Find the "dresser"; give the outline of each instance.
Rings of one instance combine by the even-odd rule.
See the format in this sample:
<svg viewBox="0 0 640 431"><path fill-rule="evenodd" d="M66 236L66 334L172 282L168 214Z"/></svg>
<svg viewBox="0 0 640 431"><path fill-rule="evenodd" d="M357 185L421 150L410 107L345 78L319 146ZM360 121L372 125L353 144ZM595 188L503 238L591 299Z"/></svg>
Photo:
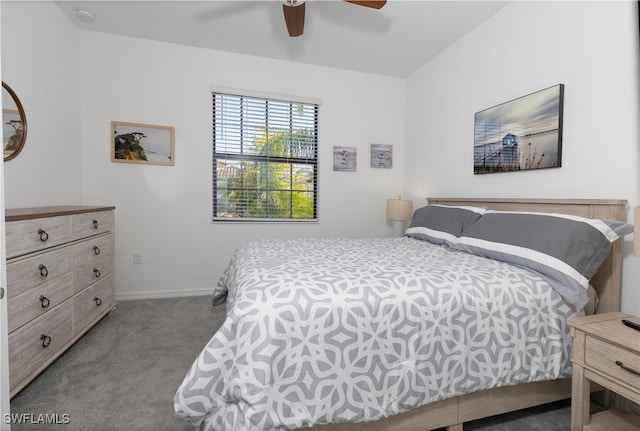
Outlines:
<svg viewBox="0 0 640 431"><path fill-rule="evenodd" d="M630 402L640 404L640 332L624 325L621 320L626 319L640 325L640 318L619 312L612 312L581 317L568 320L573 341L573 355L571 431L596 430L622 431L627 430L640 430L640 416L634 413ZM612 409L590 415L590 389L591 381L614 393L616 401Z"/></svg>
<svg viewBox="0 0 640 431"><path fill-rule="evenodd" d="M103 317L115 308L114 275L114 207L92 206L58 206L6 210L5 217L8 310L10 395L14 396Z"/></svg>

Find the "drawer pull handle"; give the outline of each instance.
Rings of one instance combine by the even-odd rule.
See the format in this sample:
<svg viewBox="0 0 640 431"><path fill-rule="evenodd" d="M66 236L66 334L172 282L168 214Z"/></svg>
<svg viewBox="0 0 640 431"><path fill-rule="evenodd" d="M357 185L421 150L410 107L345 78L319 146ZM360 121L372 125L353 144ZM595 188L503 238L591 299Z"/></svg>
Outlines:
<svg viewBox="0 0 640 431"><path fill-rule="evenodd" d="M101 306L102 302L101 298L97 297L93 297L95 298L93 299L98 307Z"/></svg>
<svg viewBox="0 0 640 431"><path fill-rule="evenodd" d="M52 340L51 337L44 334L42 334L40 338L40 339L42 342L42 347L44 348L48 347L51 343Z"/></svg>
<svg viewBox="0 0 640 431"><path fill-rule="evenodd" d="M94 229L98 229L99 224L97 220L93 219L95 220L92 221Z"/></svg>
<svg viewBox="0 0 640 431"><path fill-rule="evenodd" d="M640 376L640 372L626 366L620 361L616 359L615 364L618 366L626 371L627 371L635 375Z"/></svg>
<svg viewBox="0 0 640 431"><path fill-rule="evenodd" d="M42 229L38 229L37 233L39 234L40 241L45 242L49 239L49 236L47 232Z"/></svg>
<svg viewBox="0 0 640 431"><path fill-rule="evenodd" d="M93 247L95 255L99 255L101 251L99 247L97 246L95 246Z"/></svg>
<svg viewBox="0 0 640 431"><path fill-rule="evenodd" d="M39 266L39 270L42 277L47 277L49 273L48 274L48 270L45 265L41 264Z"/></svg>
<svg viewBox="0 0 640 431"><path fill-rule="evenodd" d="M46 297L43 295L42 294L39 298L39 300L41 303L41 307L46 309L47 308L48 308L50 304L50 300Z"/></svg>
<svg viewBox="0 0 640 431"><path fill-rule="evenodd" d="M97 279L98 278L101 276L101 271L100 273L99 269L95 268L94 269L93 271Z"/></svg>

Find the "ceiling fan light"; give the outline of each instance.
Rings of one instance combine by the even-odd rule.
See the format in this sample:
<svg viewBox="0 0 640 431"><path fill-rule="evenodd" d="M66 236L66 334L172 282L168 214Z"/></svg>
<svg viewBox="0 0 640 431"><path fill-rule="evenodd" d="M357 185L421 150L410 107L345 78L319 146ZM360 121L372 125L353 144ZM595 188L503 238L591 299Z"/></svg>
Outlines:
<svg viewBox="0 0 640 431"><path fill-rule="evenodd" d="M294 7L302 5L306 0L281 0L282 2L285 6Z"/></svg>
<svg viewBox="0 0 640 431"><path fill-rule="evenodd" d="M95 16L91 11L84 9L79 9L76 9L76 17L80 20L84 22L90 23L94 22L95 18Z"/></svg>

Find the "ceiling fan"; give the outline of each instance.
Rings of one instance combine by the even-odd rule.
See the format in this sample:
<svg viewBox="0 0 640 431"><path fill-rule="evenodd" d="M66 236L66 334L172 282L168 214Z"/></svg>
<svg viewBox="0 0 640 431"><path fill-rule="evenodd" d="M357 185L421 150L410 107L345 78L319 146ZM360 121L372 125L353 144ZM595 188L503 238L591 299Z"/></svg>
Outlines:
<svg viewBox="0 0 640 431"><path fill-rule="evenodd" d="M304 30L305 14L305 0L283 0L283 9L284 17L288 32L290 37L296 37L302 35ZM369 1L347 0L342 0L349 3L350 3L375 9L381 9L386 3L386 1Z"/></svg>

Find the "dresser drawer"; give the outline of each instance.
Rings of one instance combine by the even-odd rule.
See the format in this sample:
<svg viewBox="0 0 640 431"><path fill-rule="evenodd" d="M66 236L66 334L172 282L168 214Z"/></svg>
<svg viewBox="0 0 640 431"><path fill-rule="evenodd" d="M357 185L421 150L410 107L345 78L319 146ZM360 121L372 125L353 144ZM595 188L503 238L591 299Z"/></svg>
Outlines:
<svg viewBox="0 0 640 431"><path fill-rule="evenodd" d="M74 336L83 331L84 328L95 320L101 315L113 308L114 300L114 290L112 286L112 278L110 275L103 278L80 293L73 297L73 332Z"/></svg>
<svg viewBox="0 0 640 431"><path fill-rule="evenodd" d="M9 367L11 387L15 387L36 370L41 367L49 360L66 344L72 339L72 306L71 301L67 301L9 335Z"/></svg>
<svg viewBox="0 0 640 431"><path fill-rule="evenodd" d="M112 226L112 211L100 211L98 212L94 212L71 215L71 238L74 240L110 231Z"/></svg>
<svg viewBox="0 0 640 431"><path fill-rule="evenodd" d="M103 258L96 261L91 265L81 267L74 269L73 276L73 294L77 293L92 283L93 283L106 277L111 274L111 260Z"/></svg>
<svg viewBox="0 0 640 431"><path fill-rule="evenodd" d="M89 239L78 243L72 246L71 257L74 279L73 283L75 294L90 284L95 282L111 273L112 239L111 233Z"/></svg>
<svg viewBox="0 0 640 431"><path fill-rule="evenodd" d="M8 322L9 332L12 332L31 320L36 318L48 312L73 295L72 284L72 276L70 272L60 277L50 280L45 283L18 296L9 299L8 304Z"/></svg>
<svg viewBox="0 0 640 431"><path fill-rule="evenodd" d="M7 265L7 293L9 299L40 285L65 274L71 272L71 247L66 247L57 250L35 254L31 257L10 261Z"/></svg>
<svg viewBox="0 0 640 431"><path fill-rule="evenodd" d="M7 259L58 245L69 241L71 237L70 216L58 216L56 217L42 218L14 221L6 223L6 247Z"/></svg>
<svg viewBox="0 0 640 431"><path fill-rule="evenodd" d="M640 391L640 375L628 370L624 370L623 366L640 373L640 361L637 355L630 351L594 337L586 336L585 364L590 367L602 373L610 376L615 380L624 384L629 385Z"/></svg>

